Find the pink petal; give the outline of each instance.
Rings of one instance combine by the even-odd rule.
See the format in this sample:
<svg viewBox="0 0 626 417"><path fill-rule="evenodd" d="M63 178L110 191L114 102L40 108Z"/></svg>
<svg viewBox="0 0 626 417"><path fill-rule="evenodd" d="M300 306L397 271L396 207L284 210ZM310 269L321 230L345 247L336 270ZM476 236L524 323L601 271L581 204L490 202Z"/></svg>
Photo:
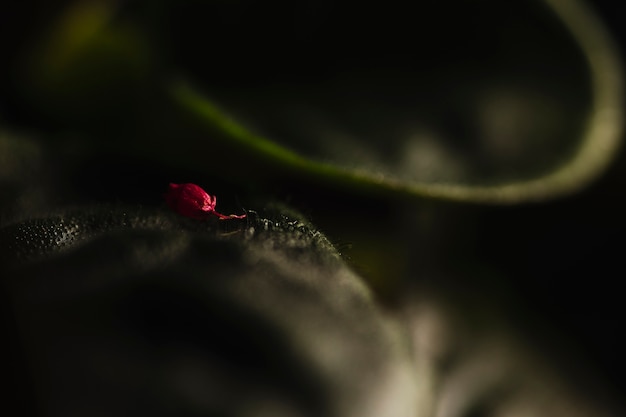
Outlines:
<svg viewBox="0 0 626 417"><path fill-rule="evenodd" d="M190 183L178 184L170 183L168 192L165 195L165 199L168 206L178 213L184 216L197 219L202 219L215 210L216 198L211 196L198 185Z"/></svg>

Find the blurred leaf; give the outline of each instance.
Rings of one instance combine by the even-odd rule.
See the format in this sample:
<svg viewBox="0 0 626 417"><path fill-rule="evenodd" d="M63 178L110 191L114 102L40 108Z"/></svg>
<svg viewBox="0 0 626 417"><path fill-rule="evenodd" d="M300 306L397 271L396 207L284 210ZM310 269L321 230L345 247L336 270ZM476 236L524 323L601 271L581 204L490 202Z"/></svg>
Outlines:
<svg viewBox="0 0 626 417"><path fill-rule="evenodd" d="M455 3L454 13L464 17L452 18L450 9L426 3L421 11L434 21L422 28L412 26L412 20L396 8L375 9L359 8L355 18L349 17L356 10L348 6L331 8L324 22L325 32L292 52L287 37L268 47L268 68L250 68L249 80L226 59L231 55L213 56L212 61L224 78L202 77L201 83L211 98L202 97L193 88L174 86L174 96L184 108L204 119L206 124L223 132L228 139L287 169L304 171L326 181L391 190L424 197L491 203L510 203L545 199L576 191L598 176L612 159L621 137L622 86L621 71L611 40L589 10L577 2L526 3L515 6L514 12L494 1L475 4ZM449 32L428 32L447 23L452 26ZM261 40L249 41L259 47L272 35L259 34ZM269 26L281 24L268 14ZM386 28L380 32L366 32L369 27ZM233 68L234 74L226 75L223 67Z"/></svg>
<svg viewBox="0 0 626 417"><path fill-rule="evenodd" d="M18 78L21 90L35 109L65 124L85 126L96 125L100 128L115 124L119 118L128 119L136 116L138 95L146 86L150 78L151 58L148 45L143 36L133 24L116 18L117 8L114 2L94 1L79 1L68 7L42 34L31 48L26 50L20 64Z"/></svg>
<svg viewBox="0 0 626 417"><path fill-rule="evenodd" d="M234 161L254 165L254 171L278 170L280 175L297 175L317 182L418 197L487 203L511 203L547 199L576 191L598 176L610 162L621 139L622 86L621 69L610 39L601 24L580 2L538 1L509 6L490 0L475 3L457 2L451 7L428 1L420 4L420 15L410 14L403 4L391 2L383 8L328 2L295 4L239 2L165 2L153 7L138 5L125 7L111 2L78 2L68 9L31 53L21 80L33 104L73 129L80 127L126 151L148 153L160 160L206 173L207 162L197 154L215 155L225 176L236 176ZM174 71L192 75L194 87L174 85L175 109L161 93ZM203 138L171 114L182 111L199 118L207 129ZM219 153L224 143L230 143L239 154Z"/></svg>

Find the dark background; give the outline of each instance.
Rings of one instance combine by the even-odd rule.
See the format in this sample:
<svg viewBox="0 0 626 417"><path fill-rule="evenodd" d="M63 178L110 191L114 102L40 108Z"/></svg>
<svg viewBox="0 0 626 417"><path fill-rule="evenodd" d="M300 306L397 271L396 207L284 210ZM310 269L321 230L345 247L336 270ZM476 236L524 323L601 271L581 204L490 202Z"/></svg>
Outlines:
<svg viewBox="0 0 626 417"><path fill-rule="evenodd" d="M626 154L623 148L610 169L590 187L574 195L551 202L507 207L466 207L473 215L475 237L450 237L450 247L455 250L471 252L512 281L510 285L525 307L525 321L528 325L559 333L563 340L571 341L572 349L577 351L621 394L626 394L624 375L626 371L626 343L622 336L624 324L622 281L623 277L626 197ZM2 7L0 14L0 45L4 62L11 62L31 38L33 28L48 19L49 10L57 7L42 1ZM0 121L37 128L24 106L15 96L14 86L3 81L0 86ZM626 57L626 35L617 2L595 1L591 5L600 15L615 38L622 55ZM292 190L292 200L315 218L330 195L322 191L319 199L300 196ZM364 207L356 201L347 201L344 210L359 210L361 218L376 217L378 206ZM9 80L10 66L2 65L0 76ZM197 56L199 66L206 64L199 49ZM322 224L325 215L318 214Z"/></svg>

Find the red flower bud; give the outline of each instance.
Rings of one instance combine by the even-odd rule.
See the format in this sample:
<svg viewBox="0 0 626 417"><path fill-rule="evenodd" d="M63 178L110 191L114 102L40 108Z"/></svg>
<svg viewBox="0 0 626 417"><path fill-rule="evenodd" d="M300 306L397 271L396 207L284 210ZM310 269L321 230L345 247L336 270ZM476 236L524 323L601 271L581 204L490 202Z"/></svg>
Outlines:
<svg viewBox="0 0 626 417"><path fill-rule="evenodd" d="M191 183L179 184L170 183L168 192L165 195L166 202L171 209L184 216L196 219L204 219L212 215L214 215L221 219L241 219L246 217L246 215L224 215L215 211L216 203L216 197L209 194L197 185Z"/></svg>

